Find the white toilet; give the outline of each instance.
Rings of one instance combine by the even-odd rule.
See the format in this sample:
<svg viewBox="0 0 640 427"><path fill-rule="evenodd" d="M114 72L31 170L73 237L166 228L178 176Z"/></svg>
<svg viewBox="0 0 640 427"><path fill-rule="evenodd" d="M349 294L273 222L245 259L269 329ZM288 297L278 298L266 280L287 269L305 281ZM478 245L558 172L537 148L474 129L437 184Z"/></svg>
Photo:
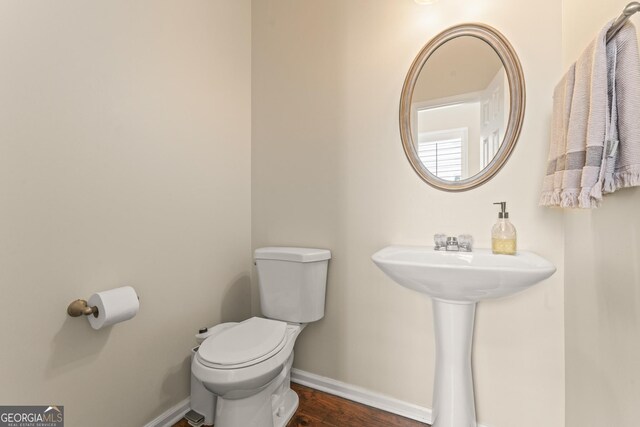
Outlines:
<svg viewBox="0 0 640 427"><path fill-rule="evenodd" d="M290 372L293 361L293 348L297 337L307 323L321 319L324 315L327 268L331 254L329 250L285 247L268 247L255 250L255 259L258 273L261 307L264 318L254 317L240 323L226 323L217 325L208 331L192 362L192 374L208 390L218 398L215 407L215 427L284 427L292 417L298 407L298 396L290 387Z"/></svg>

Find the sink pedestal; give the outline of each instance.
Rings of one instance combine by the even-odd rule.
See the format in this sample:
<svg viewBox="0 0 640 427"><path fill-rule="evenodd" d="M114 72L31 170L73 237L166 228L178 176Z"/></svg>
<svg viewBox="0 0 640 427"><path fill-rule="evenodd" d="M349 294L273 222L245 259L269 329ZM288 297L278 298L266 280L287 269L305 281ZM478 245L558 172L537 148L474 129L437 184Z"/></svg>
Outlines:
<svg viewBox="0 0 640 427"><path fill-rule="evenodd" d="M372 257L375 264L390 277L401 285L432 297L436 346L436 362L434 383L432 427L476 427L471 358L474 319L476 303L485 299L506 297L522 291L551 276L556 270L552 263L532 252L520 251L515 255L496 255L489 249L476 249L472 252L448 252L436 250L432 247L390 246L375 253Z"/></svg>
<svg viewBox="0 0 640 427"><path fill-rule="evenodd" d="M477 427L476 420L471 363L471 356L473 332L476 302L458 303L432 299L433 306L436 348L436 361L433 400L433 408L432 427Z"/></svg>

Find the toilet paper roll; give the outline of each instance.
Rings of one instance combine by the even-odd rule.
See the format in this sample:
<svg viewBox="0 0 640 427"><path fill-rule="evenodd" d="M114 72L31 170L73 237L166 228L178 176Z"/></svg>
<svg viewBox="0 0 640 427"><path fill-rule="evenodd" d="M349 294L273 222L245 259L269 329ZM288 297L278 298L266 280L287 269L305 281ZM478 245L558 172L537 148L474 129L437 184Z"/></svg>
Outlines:
<svg viewBox="0 0 640 427"><path fill-rule="evenodd" d="M94 329L98 329L131 319L137 314L139 307L139 300L134 289L130 286L126 286L110 290L93 294L88 300L88 305L92 307L95 306L98 308L98 316L91 315L87 316L89 322Z"/></svg>

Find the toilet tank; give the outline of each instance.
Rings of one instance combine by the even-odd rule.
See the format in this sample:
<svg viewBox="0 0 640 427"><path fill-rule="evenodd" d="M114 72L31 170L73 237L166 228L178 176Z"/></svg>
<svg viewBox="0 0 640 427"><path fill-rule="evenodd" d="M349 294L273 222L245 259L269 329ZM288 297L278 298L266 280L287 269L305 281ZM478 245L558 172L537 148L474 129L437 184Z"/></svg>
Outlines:
<svg viewBox="0 0 640 427"><path fill-rule="evenodd" d="M263 315L267 318L289 322L302 323L317 321L324 316L328 261L331 257L330 251L325 249L302 248L292 247L267 247L256 249L254 254L257 268L261 308Z"/></svg>

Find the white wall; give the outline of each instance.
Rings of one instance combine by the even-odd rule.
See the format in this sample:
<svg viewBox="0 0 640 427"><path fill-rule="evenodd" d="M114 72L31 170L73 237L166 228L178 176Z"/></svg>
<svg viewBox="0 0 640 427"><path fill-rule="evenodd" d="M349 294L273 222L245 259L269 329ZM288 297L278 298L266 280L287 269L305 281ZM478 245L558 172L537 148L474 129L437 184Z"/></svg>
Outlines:
<svg viewBox="0 0 640 427"><path fill-rule="evenodd" d="M65 404L67 426L141 426L188 395L189 353L197 327L249 316L250 270L250 4L249 0L139 1L32 1L8 0L0 3L0 297L0 403L5 404ZM72 319L65 314L69 301L126 283L137 288L142 306L136 319L95 332L85 319Z"/></svg>
<svg viewBox="0 0 640 427"><path fill-rule="evenodd" d="M550 0L534 2L502 0L480 1L446 0L424 8L408 0L324 0L254 0L253 5L252 102L252 245L299 245L331 248L326 318L306 328L296 346L296 367L387 394L431 408L434 355L432 314L429 299L393 283L369 260L372 253L388 244L431 244L434 232L473 233L479 247L489 247L490 230L497 216L492 202L506 200L518 231L520 248L532 250L552 260L559 269L554 277L519 295L507 299L480 303L477 311L474 363L479 421L492 427L538 427L542 416L546 427L564 426L564 361L563 240L562 213L536 206L544 171L551 109L550 94L561 73L561 2ZM454 194L431 189L414 173L404 155L398 131L399 98L405 74L418 50L435 34L454 23L480 21L496 27L508 37L520 56L526 77L528 101L523 133L508 164L492 181L474 191Z"/></svg>
<svg viewBox="0 0 640 427"><path fill-rule="evenodd" d="M640 316L640 271L639 267L640 239L640 188L623 190L606 197L600 209L587 211L565 211L565 249L566 275L565 280L566 310L565 314L566 332L566 427L603 426L636 427L640 418ZM564 0L563 27L563 61L565 70L575 60L606 22L618 16L626 2L606 2L598 0ZM631 19L638 25L638 17Z"/></svg>

